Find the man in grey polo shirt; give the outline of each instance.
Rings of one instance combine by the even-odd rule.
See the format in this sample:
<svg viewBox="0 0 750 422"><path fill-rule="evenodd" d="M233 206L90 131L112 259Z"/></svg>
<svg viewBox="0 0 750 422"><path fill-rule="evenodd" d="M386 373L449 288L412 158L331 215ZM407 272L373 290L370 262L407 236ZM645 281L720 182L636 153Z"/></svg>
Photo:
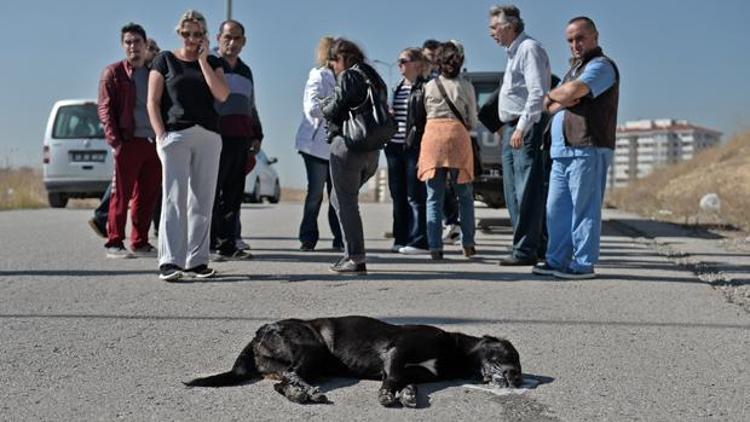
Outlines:
<svg viewBox="0 0 750 422"><path fill-rule="evenodd" d="M542 147L542 135L545 123L542 112L543 98L550 88L551 73L548 55L539 42L525 34L523 21L518 8L511 5L491 7L490 12L489 34L507 50L508 59L500 92L498 106L499 118L504 124L501 130L502 140L502 161L504 193L513 229L513 243L510 255L500 260L500 265L534 265L539 257L538 253L543 249L544 185L544 167Z"/></svg>

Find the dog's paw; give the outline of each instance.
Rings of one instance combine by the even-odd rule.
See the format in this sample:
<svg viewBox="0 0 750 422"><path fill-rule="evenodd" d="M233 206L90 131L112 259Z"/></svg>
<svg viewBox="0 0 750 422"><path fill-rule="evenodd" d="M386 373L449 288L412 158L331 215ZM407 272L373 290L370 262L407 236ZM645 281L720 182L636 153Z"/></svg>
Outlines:
<svg viewBox="0 0 750 422"><path fill-rule="evenodd" d="M321 404L332 404L332 403L323 393L322 394L318 388L314 388L310 393L309 395L310 397L310 401Z"/></svg>
<svg viewBox="0 0 750 422"><path fill-rule="evenodd" d="M386 389L380 389L378 395L378 399L380 404L385 407L393 407L399 403L396 398L394 394L390 391Z"/></svg>
<svg viewBox="0 0 750 422"><path fill-rule="evenodd" d="M408 385L402 389L399 395L399 399L402 405L406 407L413 408L417 408L417 390L416 386L412 384L413 385Z"/></svg>
<svg viewBox="0 0 750 422"><path fill-rule="evenodd" d="M280 382L275 384L274 385L274 389L279 393L283 395L288 399L293 402L303 404L309 401L310 397L303 389L290 383L284 382Z"/></svg>

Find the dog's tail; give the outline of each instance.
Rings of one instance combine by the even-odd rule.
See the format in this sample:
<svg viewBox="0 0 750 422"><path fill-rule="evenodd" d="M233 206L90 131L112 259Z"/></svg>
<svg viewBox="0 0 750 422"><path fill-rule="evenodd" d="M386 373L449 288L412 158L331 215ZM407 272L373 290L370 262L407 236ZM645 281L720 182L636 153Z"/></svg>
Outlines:
<svg viewBox="0 0 750 422"><path fill-rule="evenodd" d="M183 383L189 387L213 387L234 386L241 385L262 377L255 364L252 341L240 354L234 364L233 368L229 371L205 377L197 378Z"/></svg>

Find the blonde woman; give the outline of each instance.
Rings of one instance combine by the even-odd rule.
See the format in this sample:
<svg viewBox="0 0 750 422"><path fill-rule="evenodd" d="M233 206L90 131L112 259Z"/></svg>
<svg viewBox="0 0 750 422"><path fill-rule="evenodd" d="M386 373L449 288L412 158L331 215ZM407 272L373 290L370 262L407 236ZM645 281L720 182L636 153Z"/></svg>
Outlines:
<svg viewBox="0 0 750 422"><path fill-rule="evenodd" d="M224 102L229 94L220 59L209 55L209 44L206 20L198 11L187 10L180 19L175 31L183 40L183 46L173 51L164 51L154 59L149 77L148 106L149 118L156 135L157 151L162 164L162 209L159 242L159 278L174 282L184 276L207 278L215 274L214 270L208 267L210 228L222 141L217 131L218 117L214 107L214 101Z"/></svg>
<svg viewBox="0 0 750 422"><path fill-rule="evenodd" d="M310 70L303 97L303 117L296 135L295 147L304 160L307 178L307 191L304 203L303 216L299 230L300 250L305 251L313 251L319 239L319 234L317 220L323 198L323 191L325 187L330 199L332 186L329 169L330 150L327 141L327 130L324 117L321 109L321 100L333 93L336 83L336 78L328 62L329 51L335 39L327 36L320 39L316 53L316 67ZM335 211L329 200L327 216L330 228L333 235L333 250L343 251L343 243L341 231Z"/></svg>

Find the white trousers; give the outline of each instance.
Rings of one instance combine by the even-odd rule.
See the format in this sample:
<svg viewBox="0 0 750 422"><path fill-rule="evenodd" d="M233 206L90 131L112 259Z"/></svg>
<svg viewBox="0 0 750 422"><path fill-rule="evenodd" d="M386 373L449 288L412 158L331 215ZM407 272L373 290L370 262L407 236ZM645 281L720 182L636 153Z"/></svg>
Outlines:
<svg viewBox="0 0 750 422"><path fill-rule="evenodd" d="M158 155L162 163L162 201L161 220L158 243L159 255L159 265L174 264L186 270L209 262L209 250L211 223L222 143L220 135L196 125L187 129L168 133L157 148Z"/></svg>

